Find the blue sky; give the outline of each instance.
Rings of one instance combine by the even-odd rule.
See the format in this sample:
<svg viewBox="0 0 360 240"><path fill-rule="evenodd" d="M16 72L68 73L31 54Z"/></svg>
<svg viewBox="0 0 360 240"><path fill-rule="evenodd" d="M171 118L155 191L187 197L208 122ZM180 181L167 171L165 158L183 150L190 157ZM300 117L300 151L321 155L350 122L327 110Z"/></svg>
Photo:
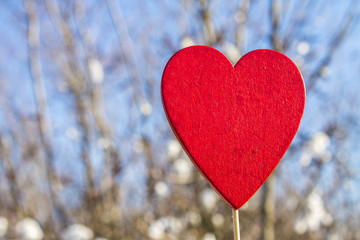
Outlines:
<svg viewBox="0 0 360 240"><path fill-rule="evenodd" d="M119 1L132 45L134 57L142 79L142 85L137 89L133 89L128 77L128 72L124 66L117 66L112 70L109 58L116 52L121 52L121 44L114 31L107 8L103 4L101 8L94 10L87 20L100 60L104 64L105 78L103 85L106 117L114 128L117 143L121 144L122 154L126 161L131 154L134 141L143 133L156 143L154 147L160 162L166 160L166 152L167 142L172 136L162 109L160 95L160 83L163 67L174 52L165 45L166 40L171 42L175 50L181 49L181 37L190 36L198 44L204 44L202 36L202 26L196 10L192 5L185 7L178 1L161 1L153 2L136 0L138 1ZM329 151L342 151L346 156L346 164L355 174L353 178L355 185L359 185L359 175L360 167L359 160L360 152L358 145L360 134L358 121L360 112L360 100L359 61L360 47L358 43L360 36L359 27L355 25L335 54L328 68L328 74L323 77L308 96L304 117L300 129L301 135L309 138L318 131L324 131L329 121L342 124L347 136L339 149L334 147L335 142L329 147ZM19 1L4 1L0 6L0 86L5 97L9 99L11 106L27 115L34 115L35 111L34 96L27 64L26 23L23 9ZM312 4L309 20L304 27L298 29L286 54L293 59L301 58L306 63L302 70L306 83L308 74L318 63L318 57L326 54L334 32L340 28L340 22L350 1L333 1L318 1ZM56 166L60 169L64 167L73 174L81 174L78 158L79 147L75 139L69 139L66 133L69 128L76 128L76 118L73 108L73 100L67 91L58 91L62 81L55 69L54 64L46 53L41 53L44 78L48 96L50 117L52 122L55 151L57 156ZM261 1L256 1L250 9L250 17L244 51L248 52L254 49L271 47L269 39L270 27L268 16L268 6ZM212 2L211 9L216 30L225 32L224 37L226 42L234 43L235 21L235 13L238 2L217 0ZM121 179L137 186L137 181L143 183L146 176L146 162L130 162ZM291 178L295 185L301 185L298 179L303 179L302 170L298 163L299 153L285 160L281 168L298 177ZM143 117L128 95L138 90L142 102L151 102L154 112L148 117ZM289 1L288 10L283 17L285 23L280 30L280 36L284 35L292 28L291 22L298 6ZM336 173L330 162L325 169L318 187L327 186L329 178L333 178ZM51 33L52 29L47 16L42 14L42 44L48 44L45 34ZM302 41L310 45L310 53L303 57L298 53L297 47ZM136 111L135 120L139 121L134 130L128 130L129 115L132 111ZM101 153L95 149L91 152L94 166L101 167ZM360 198L358 191L354 187L348 194L356 203ZM4 122L3 109L0 109L0 127L6 131ZM149 91L145 79L152 79L155 86ZM88 8L97 3L92 1L87 3ZM216 48L223 52L223 47L219 44ZM149 93L156 97L150 100ZM349 118L353 119L348 126ZM134 175L134 167L138 175ZM81 177L76 180L82 182ZM51 36L56 39L56 35Z"/></svg>

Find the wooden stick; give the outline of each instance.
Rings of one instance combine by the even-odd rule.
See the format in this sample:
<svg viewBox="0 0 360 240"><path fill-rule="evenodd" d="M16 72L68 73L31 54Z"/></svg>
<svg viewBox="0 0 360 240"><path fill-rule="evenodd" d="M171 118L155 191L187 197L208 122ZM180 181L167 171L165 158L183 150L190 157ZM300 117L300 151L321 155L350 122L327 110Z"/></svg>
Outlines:
<svg viewBox="0 0 360 240"><path fill-rule="evenodd" d="M234 236L234 240L240 240L240 229L239 214L239 210L237 209L233 209L233 220Z"/></svg>

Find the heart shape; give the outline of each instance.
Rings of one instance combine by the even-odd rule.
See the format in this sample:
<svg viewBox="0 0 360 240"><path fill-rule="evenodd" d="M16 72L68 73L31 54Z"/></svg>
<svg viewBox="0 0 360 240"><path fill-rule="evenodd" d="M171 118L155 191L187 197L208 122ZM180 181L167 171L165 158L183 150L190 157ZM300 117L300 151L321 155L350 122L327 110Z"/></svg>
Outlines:
<svg viewBox="0 0 360 240"><path fill-rule="evenodd" d="M254 193L258 190L277 165L285 153L296 133L303 114L305 103L305 89L303 80L300 72L294 63L286 56L276 51L263 49L253 51L242 57L234 67L222 53L212 48L205 46L192 46L179 51L170 59L165 68L162 78L161 89L163 105L168 120L173 131L189 157L208 182L227 203L234 209L238 209L249 200Z"/></svg>

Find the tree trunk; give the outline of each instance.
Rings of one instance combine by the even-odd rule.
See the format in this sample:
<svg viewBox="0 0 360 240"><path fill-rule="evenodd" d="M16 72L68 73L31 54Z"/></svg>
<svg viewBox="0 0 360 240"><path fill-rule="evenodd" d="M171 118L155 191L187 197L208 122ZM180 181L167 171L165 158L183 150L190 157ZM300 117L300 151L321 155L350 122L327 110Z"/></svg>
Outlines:
<svg viewBox="0 0 360 240"><path fill-rule="evenodd" d="M264 190L262 206L263 206L263 231L262 240L275 240L275 193L276 175L276 171L272 173L267 180L264 185Z"/></svg>

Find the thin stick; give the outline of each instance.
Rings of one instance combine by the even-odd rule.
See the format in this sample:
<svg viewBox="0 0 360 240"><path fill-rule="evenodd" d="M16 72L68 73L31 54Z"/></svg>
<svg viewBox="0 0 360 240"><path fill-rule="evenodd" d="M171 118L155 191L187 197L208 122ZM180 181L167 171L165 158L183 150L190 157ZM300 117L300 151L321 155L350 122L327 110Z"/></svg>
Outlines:
<svg viewBox="0 0 360 240"><path fill-rule="evenodd" d="M240 240L240 227L239 214L239 210L237 209L233 209L233 220L234 236L234 240Z"/></svg>

